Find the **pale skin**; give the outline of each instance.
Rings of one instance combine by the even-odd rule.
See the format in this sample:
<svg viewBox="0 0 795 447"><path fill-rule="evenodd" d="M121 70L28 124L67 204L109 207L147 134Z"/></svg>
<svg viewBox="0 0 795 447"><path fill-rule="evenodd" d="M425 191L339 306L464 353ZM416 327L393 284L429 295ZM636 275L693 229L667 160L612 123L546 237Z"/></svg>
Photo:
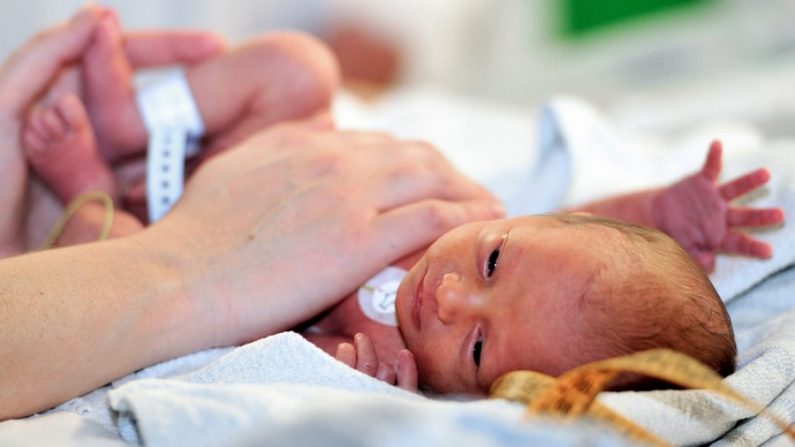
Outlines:
<svg viewBox="0 0 795 447"><path fill-rule="evenodd" d="M327 131L323 121L280 126L255 135L202 165L188 183L182 199L163 220L129 237L0 259L0 336L7 341L0 349L0 419L24 416L50 407L145 366L203 348L241 343L286 329L322 311L388 263L430 243L446 231L465 222L499 217L503 209L481 188L459 174L433 149L421 143L403 142L378 134ZM99 19L78 19L49 32L4 65L0 74L0 97L4 98L1 124L3 169L17 162L16 177L2 177L8 186L0 189L18 213L3 214L3 241L22 251L28 204L22 195L27 184L19 136L20 118L55 76L62 65L83 52ZM305 282L304 271L316 271L312 285Z"/></svg>

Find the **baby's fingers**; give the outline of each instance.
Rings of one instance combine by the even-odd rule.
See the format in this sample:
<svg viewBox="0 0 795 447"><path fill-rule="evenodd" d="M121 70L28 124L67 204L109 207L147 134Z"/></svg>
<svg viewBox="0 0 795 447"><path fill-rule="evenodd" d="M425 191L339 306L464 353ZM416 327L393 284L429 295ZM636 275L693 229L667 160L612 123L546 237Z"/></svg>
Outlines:
<svg viewBox="0 0 795 447"><path fill-rule="evenodd" d="M747 208L730 208L727 212L726 219L728 227L754 227L778 224L784 222L784 213L782 209L778 208L763 208L759 209Z"/></svg>
<svg viewBox="0 0 795 447"><path fill-rule="evenodd" d="M340 343L337 347L335 358L348 366L355 369L356 365L356 352L355 348L352 344L348 343Z"/></svg>
<svg viewBox="0 0 795 447"><path fill-rule="evenodd" d="M730 201L747 193L763 185L768 182L770 178L770 174L768 170L764 168L759 169L724 184L719 187L719 192L722 198L726 201Z"/></svg>
<svg viewBox="0 0 795 447"><path fill-rule="evenodd" d="M716 181L720 173L722 166L722 145L720 141L716 140L711 143L707 157L704 166L702 167L701 174L708 178L712 182Z"/></svg>
<svg viewBox="0 0 795 447"><path fill-rule="evenodd" d="M375 376L375 378L391 385L395 384L396 376L394 368L390 365L384 362L379 361L377 370Z"/></svg>
<svg viewBox="0 0 795 447"><path fill-rule="evenodd" d="M754 238L746 234L733 231L729 231L721 242L719 249L724 252L744 255L759 258L769 258L772 254L772 249L770 245Z"/></svg>
<svg viewBox="0 0 795 447"><path fill-rule="evenodd" d="M357 333L354 337L354 342L356 350L356 367L354 368L361 372L371 376L375 376L378 366L378 362L376 352L368 336L362 333Z"/></svg>
<svg viewBox="0 0 795 447"><path fill-rule="evenodd" d="M397 385L398 387L409 391L416 392L418 388L418 375L416 363L413 355L408 349L403 349L397 353Z"/></svg>

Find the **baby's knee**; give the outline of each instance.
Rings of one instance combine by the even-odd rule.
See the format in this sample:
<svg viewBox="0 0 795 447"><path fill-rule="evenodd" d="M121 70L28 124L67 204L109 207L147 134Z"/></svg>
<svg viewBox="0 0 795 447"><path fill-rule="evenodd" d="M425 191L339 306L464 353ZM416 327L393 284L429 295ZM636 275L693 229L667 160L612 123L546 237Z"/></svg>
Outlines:
<svg viewBox="0 0 795 447"><path fill-rule="evenodd" d="M328 107L339 81L339 68L335 57L330 49L321 41L307 34L296 32L277 32L264 35L249 41L239 49L244 58L246 66L257 71L255 79L259 92L271 101L276 97L280 97L307 114Z"/></svg>

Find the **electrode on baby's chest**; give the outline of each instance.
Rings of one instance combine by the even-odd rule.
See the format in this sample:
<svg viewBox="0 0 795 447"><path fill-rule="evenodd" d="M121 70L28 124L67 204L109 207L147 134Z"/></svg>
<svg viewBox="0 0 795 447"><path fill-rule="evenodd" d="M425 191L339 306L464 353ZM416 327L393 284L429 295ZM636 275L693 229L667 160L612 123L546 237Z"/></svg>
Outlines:
<svg viewBox="0 0 795 447"><path fill-rule="evenodd" d="M380 323L391 326L397 326L397 321L395 311L395 304L398 287L406 274L405 270L395 267L387 267L367 281L358 291L358 303L363 313L369 318Z"/></svg>

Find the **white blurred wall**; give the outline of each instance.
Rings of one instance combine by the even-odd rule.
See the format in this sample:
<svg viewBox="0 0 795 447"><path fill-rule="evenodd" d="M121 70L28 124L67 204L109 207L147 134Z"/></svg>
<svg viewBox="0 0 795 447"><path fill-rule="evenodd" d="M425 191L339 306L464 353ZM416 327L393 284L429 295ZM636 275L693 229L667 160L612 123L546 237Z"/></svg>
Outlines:
<svg viewBox="0 0 795 447"><path fill-rule="evenodd" d="M396 39L405 54L403 81L534 105L550 94L562 91L577 93L604 104L630 92L703 84L744 73L795 66L795 0L715 0L706 7L686 12L669 14L575 40L561 38L555 31L554 9L560 4L557 0L231 0L108 0L101 2L117 8L126 27L189 27L216 30L234 41L273 28L295 27L322 34L330 23L350 19ZM38 29L69 16L82 2L75 0L0 0L3 16L0 20L0 55L4 57Z"/></svg>

